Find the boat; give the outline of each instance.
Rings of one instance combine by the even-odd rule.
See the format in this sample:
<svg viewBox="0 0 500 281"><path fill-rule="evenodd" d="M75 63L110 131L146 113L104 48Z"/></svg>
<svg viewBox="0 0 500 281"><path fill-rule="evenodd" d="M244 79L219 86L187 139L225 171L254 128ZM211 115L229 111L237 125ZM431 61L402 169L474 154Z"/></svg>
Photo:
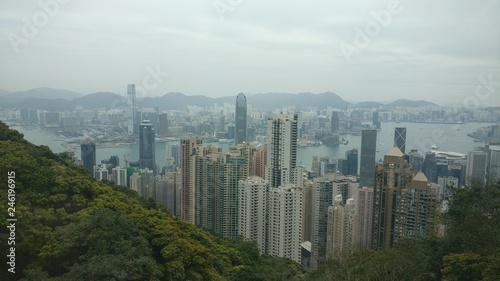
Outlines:
<svg viewBox="0 0 500 281"><path fill-rule="evenodd" d="M431 147L431 149L435 149L433 150L439 149L439 146L437 144L433 144Z"/></svg>
<svg viewBox="0 0 500 281"><path fill-rule="evenodd" d="M474 139L474 142L482 142L482 140L480 139Z"/></svg>

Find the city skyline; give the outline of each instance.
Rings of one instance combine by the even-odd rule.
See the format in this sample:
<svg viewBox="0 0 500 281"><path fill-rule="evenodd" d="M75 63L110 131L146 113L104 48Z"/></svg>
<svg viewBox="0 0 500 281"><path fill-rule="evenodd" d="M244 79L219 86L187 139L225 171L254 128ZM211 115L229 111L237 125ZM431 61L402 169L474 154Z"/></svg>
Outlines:
<svg viewBox="0 0 500 281"><path fill-rule="evenodd" d="M356 101L367 100L386 101L395 100L405 93L405 98L416 97L444 105L450 102L461 102L479 93L481 105L499 104L499 96L486 91L497 87L500 74L498 29L500 19L495 15L500 3L489 1L464 2L441 1L430 6L426 3L390 1L364 1L362 5L344 1L318 1L313 4L276 2L214 1L202 5L193 1L172 2L124 3L119 8L96 1L78 3L53 0L48 8L39 4L11 2L0 3L3 36L0 42L2 65L0 69L0 88L14 92L43 86L61 89L69 89L85 94L101 91L123 93L122 84L136 83L138 97L152 97L171 92L218 97L240 93L287 92L291 93L332 91ZM307 12L315 17L300 16ZM478 92L477 86L485 86Z"/></svg>

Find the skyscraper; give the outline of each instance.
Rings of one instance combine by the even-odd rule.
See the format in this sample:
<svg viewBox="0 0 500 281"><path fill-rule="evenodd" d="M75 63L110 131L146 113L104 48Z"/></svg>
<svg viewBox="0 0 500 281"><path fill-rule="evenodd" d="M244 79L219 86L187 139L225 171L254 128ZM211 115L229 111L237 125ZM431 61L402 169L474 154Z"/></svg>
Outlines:
<svg viewBox="0 0 500 281"><path fill-rule="evenodd" d="M167 113L163 113L159 115L158 130L158 132L157 132L159 136L167 136L168 132L168 117Z"/></svg>
<svg viewBox="0 0 500 281"><path fill-rule="evenodd" d="M361 144L360 170L360 186L373 186L374 178L376 155L376 149L377 131L373 129L367 129L362 131Z"/></svg>
<svg viewBox="0 0 500 281"><path fill-rule="evenodd" d="M398 147L403 154L405 154L406 140L406 127L396 127L394 133L394 146Z"/></svg>
<svg viewBox="0 0 500 281"><path fill-rule="evenodd" d="M141 124L139 130L139 138L140 136L139 143L139 165L141 169L147 168L155 173L156 172L155 153L155 132L152 123L148 120L144 120Z"/></svg>
<svg viewBox="0 0 500 281"><path fill-rule="evenodd" d="M471 180L476 181L482 184L486 184L487 153L480 151L470 151L467 156L467 163L466 174L467 180Z"/></svg>
<svg viewBox="0 0 500 281"><path fill-rule="evenodd" d="M373 111L372 120L372 124L375 129L379 129L381 128L381 124L379 116L379 111L375 111L374 113Z"/></svg>
<svg viewBox="0 0 500 281"><path fill-rule="evenodd" d="M271 188L278 187L283 184L290 182L293 171L296 165L297 151L297 131L298 115L296 114L291 115L285 114L280 114L268 120L268 131L267 135L268 139L266 170L266 180L268 180Z"/></svg>
<svg viewBox="0 0 500 281"><path fill-rule="evenodd" d="M331 121L331 133L334 134L338 133L340 128L339 121L338 111L334 111L332 112Z"/></svg>
<svg viewBox="0 0 500 281"><path fill-rule="evenodd" d="M127 87L127 96L128 114L127 118L128 128L128 133L129 135L133 135L136 131L135 127L136 117L136 108L135 99L136 95L135 90L135 84L128 84Z"/></svg>
<svg viewBox="0 0 500 281"><path fill-rule="evenodd" d="M238 95L236 99L235 116L235 144L246 142L247 132L247 101L245 95L242 93L238 94Z"/></svg>
<svg viewBox="0 0 500 281"><path fill-rule="evenodd" d="M356 149L352 149L347 151L346 150L345 156L347 160L347 171L346 175L348 175L357 176L358 172L358 150Z"/></svg>
<svg viewBox="0 0 500 281"><path fill-rule="evenodd" d="M89 173L93 175L94 169L95 164L96 166L96 148L95 143L87 139L81 145L81 157L83 164L87 169Z"/></svg>
<svg viewBox="0 0 500 281"><path fill-rule="evenodd" d="M339 259L354 252L358 248L359 218L356 209L354 199L350 198L344 204L341 195L337 195L334 199L333 206L328 207L328 227L327 236L326 255L327 259Z"/></svg>
<svg viewBox="0 0 500 281"><path fill-rule="evenodd" d="M195 155L198 154L198 150L202 147L202 139L198 137L193 137L191 138L185 138L181 139L180 150L180 158L181 180L181 191L180 216L187 221L195 225L195 182L194 184Z"/></svg>

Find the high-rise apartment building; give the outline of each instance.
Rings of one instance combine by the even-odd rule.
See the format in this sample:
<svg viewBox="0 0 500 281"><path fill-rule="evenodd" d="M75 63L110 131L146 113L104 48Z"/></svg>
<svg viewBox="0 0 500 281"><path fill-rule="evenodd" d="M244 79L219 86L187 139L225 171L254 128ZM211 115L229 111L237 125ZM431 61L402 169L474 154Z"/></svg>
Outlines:
<svg viewBox="0 0 500 281"><path fill-rule="evenodd" d="M374 180L375 167L376 155L376 151L377 131L373 129L362 130L361 145L360 170L360 186L373 186Z"/></svg>
<svg viewBox="0 0 500 281"><path fill-rule="evenodd" d="M500 179L500 145L490 145L489 148L490 155L489 159L488 176L488 180L491 181Z"/></svg>
<svg viewBox="0 0 500 281"><path fill-rule="evenodd" d="M260 177L252 176L239 181L239 198L238 203L239 207L238 214L238 234L243 237L248 241L255 241L261 254L266 254L267 216L269 183Z"/></svg>
<svg viewBox="0 0 500 281"><path fill-rule="evenodd" d="M128 130L128 134L131 135L135 134L137 131L135 127L136 121L136 113L137 115L136 108L136 100L135 102L136 95L135 88L135 84L128 84L127 87L127 98L128 114L127 118Z"/></svg>
<svg viewBox="0 0 500 281"><path fill-rule="evenodd" d="M435 227L434 223L436 211L436 194L432 192L427 179L423 173L419 172L413 178L413 171L410 166L404 160L404 155L397 147L393 147L384 157L384 162L376 166L373 209L372 240L372 246L375 250L390 247L405 237L411 237L415 235L426 235L434 233Z"/></svg>
<svg viewBox="0 0 500 281"><path fill-rule="evenodd" d="M268 133L266 173L266 180L268 180L271 187L278 187L291 181L291 176L296 165L297 153L297 134L298 114L280 114L268 120Z"/></svg>
<svg viewBox="0 0 500 281"><path fill-rule="evenodd" d="M181 181L181 193L180 216L187 221L195 225L195 184L194 180L195 172L195 156L199 153L199 149L202 148L202 139L198 137L193 137L191 138L182 138L180 146L180 159Z"/></svg>
<svg viewBox="0 0 500 281"><path fill-rule="evenodd" d="M334 198L339 195L344 204L355 192L358 189L359 185L354 177L347 177L338 173L332 173L316 179L314 181L312 196L313 198L313 212L314 228L312 238L312 250L311 267L316 268L324 262L326 257L328 221L328 208L333 205Z"/></svg>
<svg viewBox="0 0 500 281"><path fill-rule="evenodd" d="M271 187L269 190L267 244L267 254L273 256L289 258L299 263L301 262L302 214L302 190L291 183L287 183L279 187Z"/></svg>
<svg viewBox="0 0 500 281"><path fill-rule="evenodd" d="M232 151L232 154L221 152L218 147L209 147L205 148L203 154L195 155L195 221L197 225L207 229L222 237L235 238L238 236L238 212L239 206L238 185L239 181L248 178L248 171L249 159L244 156L245 144L237 150Z"/></svg>
<svg viewBox="0 0 500 281"><path fill-rule="evenodd" d="M359 224L358 228L358 232L359 236L357 245L358 249L367 249L371 247L372 237L372 231L373 209L373 187L363 187L356 190L357 194L356 199L356 204Z"/></svg>
<svg viewBox="0 0 500 281"><path fill-rule="evenodd" d="M139 128L139 165L141 169L147 168L154 172L156 171L155 152L155 132L152 123L148 120L143 120Z"/></svg>
<svg viewBox="0 0 500 281"><path fill-rule="evenodd" d="M247 141L247 103L246 96L242 93L238 94L236 99L235 116L235 144L243 143Z"/></svg>
<svg viewBox="0 0 500 281"><path fill-rule="evenodd" d="M328 207L328 229L327 234L326 257L328 259L341 259L353 253L358 248L358 237L359 217L356 211L355 200L351 198L344 203L341 195L337 195L334 199L333 206Z"/></svg>
<svg viewBox="0 0 500 281"><path fill-rule="evenodd" d="M114 182L118 185L125 186L126 188L127 184L127 172L125 168L118 167L114 167L113 169L112 167L112 181Z"/></svg>
<svg viewBox="0 0 500 281"><path fill-rule="evenodd" d="M406 144L406 127L396 127L394 133L394 146L398 147L403 154L405 154Z"/></svg>
<svg viewBox="0 0 500 281"><path fill-rule="evenodd" d="M93 174L93 170L95 165L96 165L96 147L95 143L87 139L81 145L81 157L83 164L90 174Z"/></svg>
<svg viewBox="0 0 500 281"><path fill-rule="evenodd" d="M267 146L265 145L261 145L263 146L258 147L256 151L254 153L252 157L252 162L250 174L253 175L258 176L262 178L265 178L266 169L267 153Z"/></svg>

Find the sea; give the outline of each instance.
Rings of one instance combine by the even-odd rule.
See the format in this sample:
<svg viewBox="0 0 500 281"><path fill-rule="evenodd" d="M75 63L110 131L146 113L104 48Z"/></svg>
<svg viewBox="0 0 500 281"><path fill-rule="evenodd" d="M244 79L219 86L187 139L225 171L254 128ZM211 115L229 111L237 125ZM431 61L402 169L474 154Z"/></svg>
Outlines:
<svg viewBox="0 0 500 281"><path fill-rule="evenodd" d="M412 149L417 149L422 156L434 146L440 151L466 153L484 145L484 143L476 142L466 134L474 132L479 128L494 125L490 123L443 124L435 123L410 123L382 122L381 127L377 134L377 148L376 159L382 159L394 144L394 127L406 127L406 154ZM313 156L324 157L329 157L333 159L345 158L345 152L354 148L360 151L361 145L361 135L341 135L347 144L342 144L330 146L325 145L301 147L297 147L297 165L301 165L310 170ZM10 127L24 134L25 139L36 145L45 145L51 148L56 153L63 152L67 150L62 144L67 140L41 127L13 126ZM139 148L138 144L125 145L127 146L104 148L96 148L97 163L109 158L115 154L120 158L120 166L125 166L125 157L130 161L138 161L139 155ZM158 165L166 165L168 146L181 143L178 140L168 142L156 142L155 147L156 161ZM223 151L228 151L234 143L220 143L204 143L221 147ZM78 148L75 152L77 158L81 156Z"/></svg>

